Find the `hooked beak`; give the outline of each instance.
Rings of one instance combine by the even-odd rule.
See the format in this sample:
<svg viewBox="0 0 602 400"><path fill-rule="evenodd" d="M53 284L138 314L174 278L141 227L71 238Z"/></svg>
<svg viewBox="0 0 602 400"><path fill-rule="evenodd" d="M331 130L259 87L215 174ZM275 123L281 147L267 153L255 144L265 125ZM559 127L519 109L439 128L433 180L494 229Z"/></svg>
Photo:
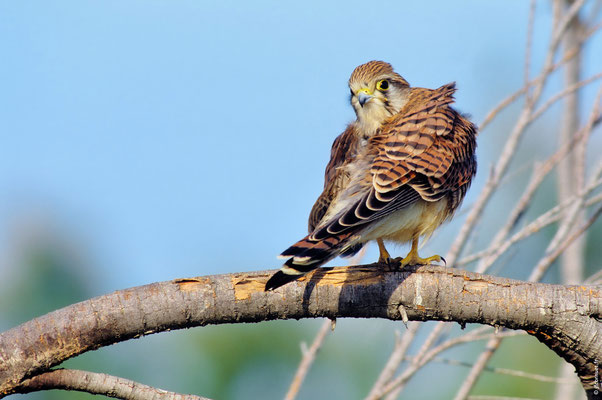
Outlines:
<svg viewBox="0 0 602 400"><path fill-rule="evenodd" d="M362 107L364 106L364 104L371 100L374 97L368 89L363 89L361 90L360 90L357 96L359 102Z"/></svg>

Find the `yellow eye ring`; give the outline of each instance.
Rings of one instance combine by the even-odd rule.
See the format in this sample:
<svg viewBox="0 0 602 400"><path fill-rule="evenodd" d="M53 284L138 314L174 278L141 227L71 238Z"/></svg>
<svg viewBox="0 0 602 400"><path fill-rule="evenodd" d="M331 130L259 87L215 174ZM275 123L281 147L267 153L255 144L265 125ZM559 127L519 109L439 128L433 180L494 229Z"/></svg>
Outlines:
<svg viewBox="0 0 602 400"><path fill-rule="evenodd" d="M376 85L376 89L380 91L387 91L389 88L389 82L386 80L379 80Z"/></svg>

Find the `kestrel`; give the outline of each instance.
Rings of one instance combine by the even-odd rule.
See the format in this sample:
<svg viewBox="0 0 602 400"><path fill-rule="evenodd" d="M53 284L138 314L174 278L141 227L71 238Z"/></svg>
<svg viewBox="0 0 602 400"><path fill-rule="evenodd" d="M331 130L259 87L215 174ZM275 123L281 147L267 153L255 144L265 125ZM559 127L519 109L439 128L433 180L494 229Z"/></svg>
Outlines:
<svg viewBox="0 0 602 400"><path fill-rule="evenodd" d="M376 240L380 251L379 262L392 264L392 260L384 245L384 241L412 243L410 253L400 261L400 267L437 262L443 260L438 254L424 259L418 256L418 242L420 237L431 235L436 228L453 216L465 195L476 172L476 126L451 107L456 83L451 83L436 89L414 88L386 62L372 61L356 67L350 78L351 102L357 117L333 143L330 160L326 168L324 189L311 210L309 218L309 234L283 252L279 257L288 258L281 269L268 280L265 290L271 290L294 280L338 256L350 256L358 252L367 241Z"/></svg>

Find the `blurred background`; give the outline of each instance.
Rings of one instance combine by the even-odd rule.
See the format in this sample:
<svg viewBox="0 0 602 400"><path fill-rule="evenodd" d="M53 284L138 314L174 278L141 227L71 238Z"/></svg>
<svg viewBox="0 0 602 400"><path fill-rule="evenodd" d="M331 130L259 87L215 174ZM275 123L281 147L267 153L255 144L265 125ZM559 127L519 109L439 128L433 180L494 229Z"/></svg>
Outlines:
<svg viewBox="0 0 602 400"><path fill-rule="evenodd" d="M320 191L332 141L355 116L348 102L347 80L355 66L376 58L390 62L413 86L434 87L457 81L456 107L479 124L491 108L522 86L529 3L525 1L344 2L214 1L183 0L30 1L0 1L0 330L5 330L49 311L114 290L175 278L279 268L276 255L306 233L307 216ZM63 365L117 375L169 390L221 399L279 399L285 394L300 359L300 342L311 342L321 322L308 320L198 328L155 335L103 348L68 361ZM329 335L300 392L299 399L357 399L367 394L393 347L395 330L405 331L403 323L378 320L339 320L335 332ZM544 160L556 145L560 103L530 128L512 165L509 181L493 200L471 246L476 250L487 244L526 183L533 161ZM491 365L556 376L561 360L531 337L507 339ZM468 369L435 363L422 370L403 392L402 399L439 399L453 396ZM464 203L464 211L474 201L520 109L520 103L507 109L478 138L479 173ZM492 272L524 280L554 231L552 227L513 250ZM489 387L498 386L497 395L549 398L555 386L525 379L485 373L473 393L490 395ZM532 71L539 70L548 43L552 16L548 1L539 1L535 16ZM465 215L462 211L427 244L424 253L445 254ZM600 269L602 226L594 225L587 240L586 276ZM601 40L595 36L584 49L583 76L588 77L602 66ZM536 216L556 202L553 178L541 188L529 213ZM461 346L448 353L450 358L472 362L483 347L481 343ZM21 396L28 399L89 399L91 395L55 391ZM562 88L562 74L553 76L545 91L556 92ZM594 85L580 92L585 104L590 104L598 87ZM555 283L559 276L553 267L544 280ZM369 247L365 262L376 260L377 250ZM406 255L407 247L392 248L394 255ZM599 134L592 139L593 147L602 145ZM344 265L347 260L336 260L330 265Z"/></svg>

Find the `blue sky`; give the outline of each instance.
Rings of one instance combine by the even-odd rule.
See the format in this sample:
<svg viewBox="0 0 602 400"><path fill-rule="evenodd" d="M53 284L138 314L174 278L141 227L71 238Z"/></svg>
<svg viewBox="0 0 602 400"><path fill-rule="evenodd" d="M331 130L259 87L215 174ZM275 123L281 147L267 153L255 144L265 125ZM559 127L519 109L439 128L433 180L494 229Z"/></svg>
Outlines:
<svg viewBox="0 0 602 400"><path fill-rule="evenodd" d="M170 278L279 267L276 255L305 234L307 215L322 186L322 177L332 141L353 117L346 82L354 66L375 58L387 61L414 86L436 87L454 80L458 83L457 107L479 122L495 103L521 86L528 3L519 1L413 2L299 2L121 1L1 1L0 11L0 249L8 253L20 232L41 230L50 236L65 236L87 255L91 274L104 291ZM546 2L539 4L536 37L545 38L551 12ZM482 163L472 197L487 172L487 161ZM534 55L543 53L546 43L535 43ZM488 147L485 138L479 149L479 158ZM442 238L453 236L453 224ZM0 275L11 268L5 264L0 269Z"/></svg>

